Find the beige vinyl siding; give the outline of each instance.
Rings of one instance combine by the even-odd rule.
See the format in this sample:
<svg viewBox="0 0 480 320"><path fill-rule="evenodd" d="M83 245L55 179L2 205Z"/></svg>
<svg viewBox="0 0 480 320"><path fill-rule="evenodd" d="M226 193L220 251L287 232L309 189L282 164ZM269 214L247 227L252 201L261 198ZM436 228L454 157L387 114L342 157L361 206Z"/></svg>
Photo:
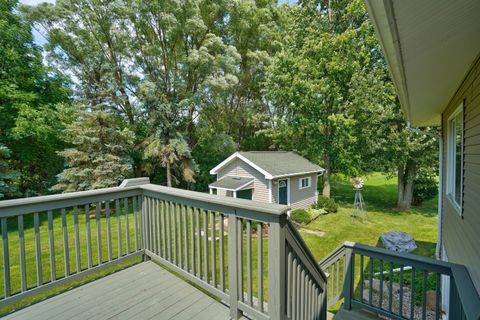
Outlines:
<svg viewBox="0 0 480 320"><path fill-rule="evenodd" d="M250 177L254 178L252 200L264 202L269 202L269 198L268 181L263 174L259 172L255 169L240 159L236 159L217 172L217 179L220 179L226 176Z"/></svg>
<svg viewBox="0 0 480 320"><path fill-rule="evenodd" d="M292 176L288 177L290 186L290 207L294 210L300 208L307 208L311 206L316 200L317 181L318 179L317 174L312 174L310 175ZM280 178L274 180L273 185L273 202L278 203L278 180L288 179L286 178ZM310 187L303 189L299 189L299 180L305 177L311 177L311 183Z"/></svg>
<svg viewBox="0 0 480 320"><path fill-rule="evenodd" d="M442 225L443 241L449 261L465 265L468 269L478 291L480 292L480 256L479 252L480 238L480 122L480 60L478 58L442 115L442 123L444 147L443 158L444 162L443 187L443 218ZM447 172L447 163L448 121L451 114L464 102L464 156L463 163L464 167L463 194L463 217L459 215L452 205L451 201L446 194Z"/></svg>

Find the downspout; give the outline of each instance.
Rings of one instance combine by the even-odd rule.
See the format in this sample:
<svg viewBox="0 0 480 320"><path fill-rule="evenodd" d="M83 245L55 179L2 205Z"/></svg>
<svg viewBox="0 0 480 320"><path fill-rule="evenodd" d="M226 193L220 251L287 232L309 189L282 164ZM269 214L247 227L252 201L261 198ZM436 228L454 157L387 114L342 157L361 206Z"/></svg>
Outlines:
<svg viewBox="0 0 480 320"><path fill-rule="evenodd" d="M413 128L410 126L410 122L407 122L407 128L412 131L418 133L432 136L438 139L439 145L439 174L438 193L437 216L438 214L437 237L437 241L435 253L436 259L441 260L442 229L443 193L443 139L442 135L437 135L427 132L421 130L417 128Z"/></svg>
<svg viewBox="0 0 480 320"><path fill-rule="evenodd" d="M439 178L438 201L438 228L437 243L436 248L435 255L438 260L441 260L442 234L442 228L443 196L443 138L440 134L439 141Z"/></svg>

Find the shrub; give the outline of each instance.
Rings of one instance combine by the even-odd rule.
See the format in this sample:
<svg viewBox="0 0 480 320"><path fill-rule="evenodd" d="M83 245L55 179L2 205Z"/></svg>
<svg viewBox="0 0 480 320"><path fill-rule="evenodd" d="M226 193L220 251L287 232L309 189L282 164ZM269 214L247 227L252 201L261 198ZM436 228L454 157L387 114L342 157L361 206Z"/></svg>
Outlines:
<svg viewBox="0 0 480 320"><path fill-rule="evenodd" d="M425 201L434 198L438 193L438 187L436 177L436 173L434 170L430 170L420 169L414 181L413 200L414 205L419 205Z"/></svg>
<svg viewBox="0 0 480 320"><path fill-rule="evenodd" d="M305 224L309 223L311 219L311 215L310 214L307 210L303 209L295 209L297 210L293 210L290 216L291 219L296 222L301 224Z"/></svg>
<svg viewBox="0 0 480 320"><path fill-rule="evenodd" d="M336 202L335 202L333 198L329 198L321 196L318 199L317 203L315 204L315 208L318 209L324 209L326 212L331 213L336 213L338 210L338 206Z"/></svg>

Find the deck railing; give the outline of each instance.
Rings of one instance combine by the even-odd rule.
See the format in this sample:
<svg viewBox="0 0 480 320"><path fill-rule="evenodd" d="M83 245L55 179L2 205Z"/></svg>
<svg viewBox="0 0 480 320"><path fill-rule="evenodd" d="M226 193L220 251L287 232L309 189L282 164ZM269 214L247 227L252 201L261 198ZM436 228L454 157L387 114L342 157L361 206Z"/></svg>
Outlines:
<svg viewBox="0 0 480 320"><path fill-rule="evenodd" d="M326 319L326 277L318 266L297 232L287 220L286 213L289 207L218 196L149 184L148 179L132 179L124 182L120 187L57 195L0 201L1 247L2 268L0 277L4 285L3 295L0 299L0 308L113 266L139 256L154 260L179 274L228 304L234 319L245 314L257 319Z"/></svg>
<svg viewBox="0 0 480 320"><path fill-rule="evenodd" d="M441 287L442 277L447 277L450 282L448 315L450 319L480 319L480 299L467 270L464 266L432 259L410 254L393 252L380 248L350 242L346 242L330 255L320 262L320 266L328 276L329 285L328 306L335 304L343 298L343 307L348 310L353 306L393 319L442 319L441 296ZM430 292L433 296L429 300L434 302L434 306L427 306L427 296Z"/></svg>

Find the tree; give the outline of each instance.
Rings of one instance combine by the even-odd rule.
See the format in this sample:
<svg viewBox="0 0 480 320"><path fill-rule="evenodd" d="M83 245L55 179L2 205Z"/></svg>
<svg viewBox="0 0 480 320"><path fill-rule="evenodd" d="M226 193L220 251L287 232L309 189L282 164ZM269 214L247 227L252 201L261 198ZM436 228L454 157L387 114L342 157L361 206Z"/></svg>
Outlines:
<svg viewBox="0 0 480 320"><path fill-rule="evenodd" d="M131 176L132 172L131 160L128 155L128 151L133 141L133 133L127 128L121 128L122 121L109 110L103 110L99 107L92 110L84 110L79 112L76 121L67 127L65 134L66 140L74 146L58 153L65 159L66 167L58 176L58 183L52 187L53 190L67 192L93 189L117 186L123 180Z"/></svg>
<svg viewBox="0 0 480 320"><path fill-rule="evenodd" d="M55 153L64 147L61 137L61 133L68 118L63 116L69 103L70 90L68 86L68 81L55 70L44 66L41 48L34 44L29 23L17 11L17 1L1 1L0 8L0 53L2 57L0 63L0 144L7 146L10 151L10 158L9 162L11 169L17 172L20 176L12 182L19 195L27 196L46 193L54 180L55 176L62 168L62 159Z"/></svg>
<svg viewBox="0 0 480 320"><path fill-rule="evenodd" d="M371 44L365 41L369 34L373 34L373 30L359 8L358 1L341 1L336 5L340 8L332 20L332 14L322 2L318 5L317 1L304 1L298 6L293 6L288 10L289 22L282 51L275 56L267 77L266 94L275 109L270 133L278 148L295 150L313 161L322 165L326 170L323 176L323 196L330 197L330 177L333 172L343 172L349 174L354 174L359 171L361 165L354 160L355 135L352 131L353 121L349 113L352 97L349 91L352 79L356 74L374 67L376 57ZM341 5L346 7L340 10Z"/></svg>
<svg viewBox="0 0 480 320"><path fill-rule="evenodd" d="M18 173L12 170L9 164L8 159L11 153L9 149L4 145L0 144L0 199L4 198L6 194L11 194L15 192L16 188L12 185L12 181L18 176Z"/></svg>

